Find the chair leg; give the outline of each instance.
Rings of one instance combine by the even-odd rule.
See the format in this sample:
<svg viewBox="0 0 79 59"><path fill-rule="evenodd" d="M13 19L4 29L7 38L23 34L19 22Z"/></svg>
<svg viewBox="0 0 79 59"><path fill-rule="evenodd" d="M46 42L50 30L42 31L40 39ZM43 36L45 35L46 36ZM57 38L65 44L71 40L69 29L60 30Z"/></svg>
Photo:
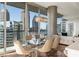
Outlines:
<svg viewBox="0 0 79 59"><path fill-rule="evenodd" d="M24 57L31 57L30 53L29 55L24 55Z"/></svg>
<svg viewBox="0 0 79 59"><path fill-rule="evenodd" d="M34 51L33 55L35 55L32 57L47 57L49 55L47 54L49 53L45 52Z"/></svg>
<svg viewBox="0 0 79 59"><path fill-rule="evenodd" d="M43 53L42 54L43 57L47 57L49 55L45 52Z"/></svg>
<svg viewBox="0 0 79 59"><path fill-rule="evenodd" d="M57 56L57 50L54 50L52 49L49 54L49 56Z"/></svg>
<svg viewBox="0 0 79 59"><path fill-rule="evenodd" d="M49 55L45 52L39 52L38 56L41 57L47 57Z"/></svg>

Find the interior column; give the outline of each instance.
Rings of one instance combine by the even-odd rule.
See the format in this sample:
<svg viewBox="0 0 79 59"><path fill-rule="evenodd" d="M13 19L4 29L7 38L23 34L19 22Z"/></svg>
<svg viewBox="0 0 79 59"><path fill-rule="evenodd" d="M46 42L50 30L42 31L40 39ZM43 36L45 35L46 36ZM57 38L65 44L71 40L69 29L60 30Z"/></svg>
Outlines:
<svg viewBox="0 0 79 59"><path fill-rule="evenodd" d="M55 35L57 34L57 7L55 6L49 6L48 9L48 36Z"/></svg>

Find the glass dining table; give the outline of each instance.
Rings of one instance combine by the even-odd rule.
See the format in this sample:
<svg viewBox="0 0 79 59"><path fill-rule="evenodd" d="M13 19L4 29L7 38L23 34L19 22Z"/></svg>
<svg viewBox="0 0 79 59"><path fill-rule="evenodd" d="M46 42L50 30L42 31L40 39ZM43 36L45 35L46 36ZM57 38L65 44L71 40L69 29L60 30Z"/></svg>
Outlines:
<svg viewBox="0 0 79 59"><path fill-rule="evenodd" d="M34 53L33 52L32 57L37 57L38 55L38 51L37 53L38 48L44 44L46 42L42 40L45 38L37 38L33 37L30 41L29 39L27 46L26 44L27 48L28 48L32 49Z"/></svg>

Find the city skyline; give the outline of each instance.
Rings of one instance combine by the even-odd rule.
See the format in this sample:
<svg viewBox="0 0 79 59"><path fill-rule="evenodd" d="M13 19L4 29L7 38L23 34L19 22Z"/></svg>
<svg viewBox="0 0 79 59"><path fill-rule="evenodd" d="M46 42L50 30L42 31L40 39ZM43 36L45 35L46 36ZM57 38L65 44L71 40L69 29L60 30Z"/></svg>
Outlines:
<svg viewBox="0 0 79 59"><path fill-rule="evenodd" d="M24 10L22 9L11 6L7 5L7 9L10 15L10 20L8 20L13 22L14 21L22 21L21 18L21 12ZM38 16L38 13L33 12L29 11L30 14L28 15L32 16L30 18L30 27L32 27L32 22L33 18L35 15ZM47 24L43 22L43 24L41 21L40 25L40 29L46 29L46 26ZM0 10L4 8L4 5L0 3ZM9 26L9 22L7 23L8 25L6 26ZM45 17L47 16L41 15Z"/></svg>

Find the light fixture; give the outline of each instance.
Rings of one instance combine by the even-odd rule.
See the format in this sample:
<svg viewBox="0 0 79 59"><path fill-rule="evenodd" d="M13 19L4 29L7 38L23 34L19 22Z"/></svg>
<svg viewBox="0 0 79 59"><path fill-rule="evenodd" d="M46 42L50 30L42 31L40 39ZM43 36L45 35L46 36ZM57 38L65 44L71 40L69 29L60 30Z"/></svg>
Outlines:
<svg viewBox="0 0 79 59"><path fill-rule="evenodd" d="M47 22L47 19L44 17L40 16L40 9L39 7L38 14L38 15L35 19L36 22L38 22L38 34L40 34L40 22Z"/></svg>
<svg viewBox="0 0 79 59"><path fill-rule="evenodd" d="M47 22L47 18L40 16L38 16L34 19L36 19L36 22Z"/></svg>
<svg viewBox="0 0 79 59"><path fill-rule="evenodd" d="M36 22L47 22L47 19L44 17L40 16L40 9L39 7L38 14L38 15L35 19Z"/></svg>

